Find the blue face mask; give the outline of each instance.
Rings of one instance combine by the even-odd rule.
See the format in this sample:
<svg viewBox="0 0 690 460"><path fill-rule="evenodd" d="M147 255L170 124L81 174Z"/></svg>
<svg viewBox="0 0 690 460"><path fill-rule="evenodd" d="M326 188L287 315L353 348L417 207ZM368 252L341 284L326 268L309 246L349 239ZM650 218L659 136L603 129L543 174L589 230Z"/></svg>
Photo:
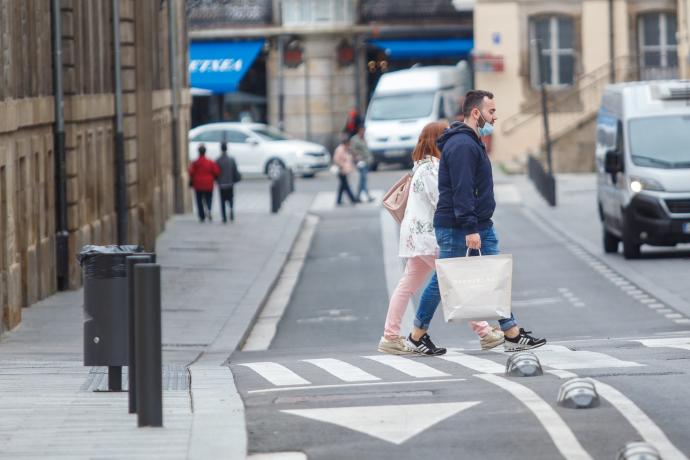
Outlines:
<svg viewBox="0 0 690 460"><path fill-rule="evenodd" d="M480 112L480 115L484 121L484 126L480 127L479 130L479 135L482 137L489 136L493 133L494 129L494 126L488 122L486 120Z"/></svg>

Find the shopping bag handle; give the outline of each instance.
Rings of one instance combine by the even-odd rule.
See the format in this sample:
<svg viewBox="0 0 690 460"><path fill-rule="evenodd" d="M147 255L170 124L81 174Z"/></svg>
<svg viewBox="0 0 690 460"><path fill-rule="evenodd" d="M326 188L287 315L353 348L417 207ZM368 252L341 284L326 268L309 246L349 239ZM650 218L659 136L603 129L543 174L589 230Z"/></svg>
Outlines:
<svg viewBox="0 0 690 460"><path fill-rule="evenodd" d="M470 255L470 251L473 249L467 248L466 255L466 257L469 257ZM478 253L479 251L479 256L482 256L481 249L477 249Z"/></svg>

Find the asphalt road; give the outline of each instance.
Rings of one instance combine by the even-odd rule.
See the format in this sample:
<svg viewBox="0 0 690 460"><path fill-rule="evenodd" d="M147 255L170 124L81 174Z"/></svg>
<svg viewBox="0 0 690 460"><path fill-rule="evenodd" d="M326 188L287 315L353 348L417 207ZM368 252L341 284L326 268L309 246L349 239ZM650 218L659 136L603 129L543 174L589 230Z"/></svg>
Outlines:
<svg viewBox="0 0 690 460"><path fill-rule="evenodd" d="M384 242L396 236L376 205L332 207L334 179L325 175L314 180L298 182L298 188L316 193L313 213L320 218L306 261L269 350L234 353L229 362L246 407L250 452L304 452L309 459L466 458L506 459L613 458L626 442L645 440L653 443L666 459L690 456L690 387L687 383L690 355L690 322L685 313L666 304L650 282L643 288L615 268L619 261L608 262L584 239L572 239L555 220L546 223L532 212L510 180L497 181L499 204L495 220L503 252L513 254L515 264L513 286L514 311L521 325L548 339L550 344L536 352L546 370L543 376L531 378L505 377L504 368L508 355L501 351L480 351L477 339L465 325L443 323L439 309L429 332L437 344L451 348L447 357L392 357L375 352L387 306L386 270L398 263L384 249ZM600 407L578 410L559 407L555 401L562 381L575 375L593 378L602 398ZM682 256L648 257L633 278L668 270L667 264L674 264L674 276L690 278L689 265L675 266ZM384 189L400 175L400 170L372 174L371 189ZM671 286L684 297L689 287L669 285L660 287L666 294Z"/></svg>

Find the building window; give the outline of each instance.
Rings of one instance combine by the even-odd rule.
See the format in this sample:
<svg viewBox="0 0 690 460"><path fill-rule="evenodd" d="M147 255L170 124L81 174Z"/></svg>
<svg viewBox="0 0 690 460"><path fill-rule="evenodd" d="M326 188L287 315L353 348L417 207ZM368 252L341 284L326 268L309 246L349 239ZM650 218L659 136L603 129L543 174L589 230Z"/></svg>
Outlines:
<svg viewBox="0 0 690 460"><path fill-rule="evenodd" d="M574 82L575 66L574 33L573 21L570 17L558 16L534 17L530 22L530 45L532 50L531 55L531 80L534 87L539 86L539 63L537 58L536 49L532 43L535 39L540 40L541 44L545 82L548 86L559 87L570 85Z"/></svg>
<svg viewBox="0 0 690 460"><path fill-rule="evenodd" d="M676 15L672 13L650 13L641 15L638 24L640 53L639 64L640 62L641 79L645 80L654 79L677 78L678 66L678 57L676 33L677 32Z"/></svg>
<svg viewBox="0 0 690 460"><path fill-rule="evenodd" d="M283 25L291 26L308 25L315 25L353 24L355 8L353 0L282 0L281 8Z"/></svg>

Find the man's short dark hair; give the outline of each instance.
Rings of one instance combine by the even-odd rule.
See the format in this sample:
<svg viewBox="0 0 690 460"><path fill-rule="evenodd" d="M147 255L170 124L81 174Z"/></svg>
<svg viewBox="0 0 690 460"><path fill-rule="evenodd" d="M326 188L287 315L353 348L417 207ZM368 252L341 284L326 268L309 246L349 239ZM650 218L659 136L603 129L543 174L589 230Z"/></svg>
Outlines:
<svg viewBox="0 0 690 460"><path fill-rule="evenodd" d="M227 152L227 143L225 142L221 142L220 147L220 148L222 152Z"/></svg>
<svg viewBox="0 0 690 460"><path fill-rule="evenodd" d="M203 156L206 152L206 148L203 144L198 147L198 153Z"/></svg>
<svg viewBox="0 0 690 460"><path fill-rule="evenodd" d="M465 118L469 118L470 115L473 108L481 108L481 104L483 103L485 97L491 99L495 96L491 92L482 90L472 90L467 92L464 99L463 110L463 114Z"/></svg>

